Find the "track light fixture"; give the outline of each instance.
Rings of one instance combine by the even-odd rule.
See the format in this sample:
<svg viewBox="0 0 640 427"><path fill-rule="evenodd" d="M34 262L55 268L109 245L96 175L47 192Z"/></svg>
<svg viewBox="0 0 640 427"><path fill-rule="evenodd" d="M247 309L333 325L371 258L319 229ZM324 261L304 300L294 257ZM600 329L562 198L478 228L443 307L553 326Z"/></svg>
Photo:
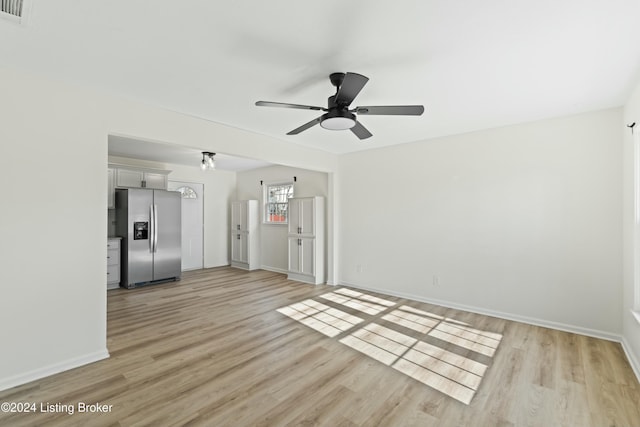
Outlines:
<svg viewBox="0 0 640 427"><path fill-rule="evenodd" d="M201 168L203 171L207 170L211 170L215 169L215 162L214 157L216 153L208 152L202 152L203 157L202 160L201 164Z"/></svg>

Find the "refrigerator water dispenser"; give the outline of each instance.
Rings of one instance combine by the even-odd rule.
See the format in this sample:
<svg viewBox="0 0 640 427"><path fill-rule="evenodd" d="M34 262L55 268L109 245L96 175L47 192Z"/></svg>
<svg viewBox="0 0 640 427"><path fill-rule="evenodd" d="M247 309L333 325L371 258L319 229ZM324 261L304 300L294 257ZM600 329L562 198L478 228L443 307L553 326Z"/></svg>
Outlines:
<svg viewBox="0 0 640 427"><path fill-rule="evenodd" d="M134 234L133 239L136 240L148 240L148 227L149 223L147 222L134 222Z"/></svg>

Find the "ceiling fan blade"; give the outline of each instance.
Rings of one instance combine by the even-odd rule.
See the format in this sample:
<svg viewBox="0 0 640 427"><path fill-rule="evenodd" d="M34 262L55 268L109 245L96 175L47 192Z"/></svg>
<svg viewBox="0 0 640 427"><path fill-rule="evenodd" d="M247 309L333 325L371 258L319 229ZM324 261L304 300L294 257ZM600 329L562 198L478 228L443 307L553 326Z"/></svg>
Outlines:
<svg viewBox="0 0 640 427"><path fill-rule="evenodd" d="M291 131L286 134L289 135L295 135L300 133L312 127L317 124L321 122L321 117L319 117L315 119Z"/></svg>
<svg viewBox="0 0 640 427"><path fill-rule="evenodd" d="M362 140L371 137L372 135L360 122L356 121L356 124L350 129L358 138Z"/></svg>
<svg viewBox="0 0 640 427"><path fill-rule="evenodd" d="M378 115L413 115L418 116L423 114L424 110L424 106L420 105L409 105L405 106L360 106L356 107L353 111L359 114Z"/></svg>
<svg viewBox="0 0 640 427"><path fill-rule="evenodd" d="M262 101L258 101L254 104L257 106L278 107L282 108L286 108L301 109L310 110L327 111L327 109L322 107L296 104L284 103L276 102Z"/></svg>
<svg viewBox="0 0 640 427"><path fill-rule="evenodd" d="M345 75L344 79L337 92L335 99L336 104L347 106L351 104L351 103L369 80L368 78L360 74L347 72Z"/></svg>

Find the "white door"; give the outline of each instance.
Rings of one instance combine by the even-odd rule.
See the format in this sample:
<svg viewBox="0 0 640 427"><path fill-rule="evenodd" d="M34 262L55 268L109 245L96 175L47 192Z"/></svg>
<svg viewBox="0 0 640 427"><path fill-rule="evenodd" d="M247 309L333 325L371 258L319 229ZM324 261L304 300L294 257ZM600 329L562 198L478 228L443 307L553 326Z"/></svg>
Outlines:
<svg viewBox="0 0 640 427"><path fill-rule="evenodd" d="M180 191L182 194L182 224L181 228L182 236L182 271L201 269L203 268L203 209L204 185L200 183L192 183L176 181L168 181L168 191Z"/></svg>
<svg viewBox="0 0 640 427"><path fill-rule="evenodd" d="M232 231L247 231L248 225L248 216L247 201L237 201L232 203L231 207L232 227Z"/></svg>
<svg viewBox="0 0 640 427"><path fill-rule="evenodd" d="M311 275L315 274L314 250L315 242L315 238L300 238L301 243L300 250L301 248L300 259L300 265L301 273Z"/></svg>
<svg viewBox="0 0 640 427"><path fill-rule="evenodd" d="M288 208L288 234L301 234L300 223L300 204L298 199L289 199Z"/></svg>
<svg viewBox="0 0 640 427"><path fill-rule="evenodd" d="M249 262L249 256L248 237L247 233L243 232L238 232L236 231L231 233L231 260L236 262L247 263Z"/></svg>
<svg viewBox="0 0 640 427"><path fill-rule="evenodd" d="M249 261L249 254L248 239L248 235L245 233L241 233L241 262L246 263L250 262Z"/></svg>
<svg viewBox="0 0 640 427"><path fill-rule="evenodd" d="M294 237L288 237L288 270L293 273L301 273L300 262L300 249L301 239Z"/></svg>
<svg viewBox="0 0 640 427"><path fill-rule="evenodd" d="M300 234L313 235L315 231L314 228L314 204L315 202L313 198L309 198L305 199L300 199L300 217L299 221L300 225Z"/></svg>

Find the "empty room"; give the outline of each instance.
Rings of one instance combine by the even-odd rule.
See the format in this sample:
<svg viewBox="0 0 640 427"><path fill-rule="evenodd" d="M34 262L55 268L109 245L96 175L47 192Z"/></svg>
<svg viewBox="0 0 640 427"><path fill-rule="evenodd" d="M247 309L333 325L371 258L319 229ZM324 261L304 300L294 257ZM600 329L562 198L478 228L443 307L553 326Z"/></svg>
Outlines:
<svg viewBox="0 0 640 427"><path fill-rule="evenodd" d="M6 184L0 219L2 270L0 311L0 426L572 426L640 426L640 4L637 0L538 2L361 1L312 3L295 1L173 2L5 0L0 6L0 175Z"/></svg>

